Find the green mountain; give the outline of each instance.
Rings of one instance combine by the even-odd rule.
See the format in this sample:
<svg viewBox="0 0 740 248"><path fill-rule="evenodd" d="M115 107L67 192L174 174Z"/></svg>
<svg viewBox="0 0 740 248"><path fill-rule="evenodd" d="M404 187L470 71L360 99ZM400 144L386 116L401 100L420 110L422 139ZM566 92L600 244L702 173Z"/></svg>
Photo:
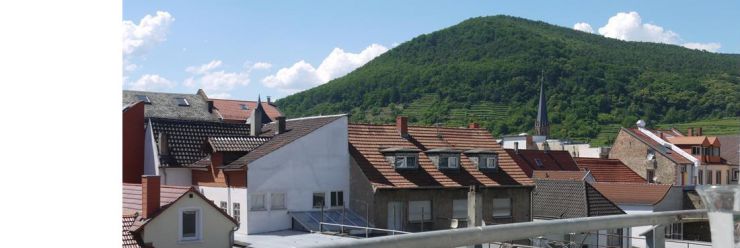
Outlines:
<svg viewBox="0 0 740 248"><path fill-rule="evenodd" d="M396 47L347 75L317 87L280 99L276 103L289 117L350 112L352 122L392 123L396 115L407 115L412 123L427 125L438 123L448 126L464 126L469 122L476 121L496 135L533 131L540 77L543 72L552 137L589 141L597 136L603 129L632 125L638 118L647 120L650 126L660 123L677 123L740 116L740 54L720 54L688 49L674 45L639 42L627 42L578 31L541 22L506 16L472 18L448 28L419 36Z"/></svg>

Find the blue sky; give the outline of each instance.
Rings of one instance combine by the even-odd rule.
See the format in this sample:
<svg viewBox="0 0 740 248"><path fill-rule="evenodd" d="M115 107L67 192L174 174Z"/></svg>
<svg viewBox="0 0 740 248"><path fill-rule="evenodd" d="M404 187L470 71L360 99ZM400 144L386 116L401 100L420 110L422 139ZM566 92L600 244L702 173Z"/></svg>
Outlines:
<svg viewBox="0 0 740 248"><path fill-rule="evenodd" d="M124 70L123 88L170 92L194 92L201 87L212 97L254 100L258 94L278 98L325 82L343 75L387 50L416 36L451 26L471 17L504 14L542 21L570 28L580 22L579 28L601 35L628 40L656 41L726 53L740 53L740 1L593 1L313 1L163 1L123 0L124 47L123 52Z"/></svg>

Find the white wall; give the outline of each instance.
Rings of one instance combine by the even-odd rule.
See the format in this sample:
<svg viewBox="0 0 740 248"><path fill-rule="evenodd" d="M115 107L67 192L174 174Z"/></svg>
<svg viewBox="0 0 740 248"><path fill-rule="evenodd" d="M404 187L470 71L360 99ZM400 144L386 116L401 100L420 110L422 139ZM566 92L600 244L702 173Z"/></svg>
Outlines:
<svg viewBox="0 0 740 248"><path fill-rule="evenodd" d="M501 144L504 149L514 149L515 147L515 142L518 142L518 149L527 149L527 141L526 136L504 136L502 139Z"/></svg>
<svg viewBox="0 0 740 248"><path fill-rule="evenodd" d="M344 205L348 205L351 198L349 188L349 163L347 117L342 117L287 145L253 162L248 165L248 183L249 194L265 194L266 211L248 211L249 234L281 230L291 228L291 220L287 213L289 211L307 211L312 210L313 192L324 192L326 197L325 206L329 206L330 191L343 191ZM285 198L287 210L270 210L270 193L276 192L287 193Z"/></svg>
<svg viewBox="0 0 740 248"><path fill-rule="evenodd" d="M227 211L233 218L233 203L240 203L240 224L239 228L234 235L235 240L245 241L248 230L247 200L248 190L245 188L232 188L218 187L198 186L199 190L210 200L214 202L216 206L220 206L221 201L227 202L228 207Z"/></svg>
<svg viewBox="0 0 740 248"><path fill-rule="evenodd" d="M236 225L199 197L195 196L191 198L186 196L181 198L151 221L144 227L143 240L146 243L151 242L154 247L230 247L230 232ZM179 211L184 208L196 208L200 209L201 215L201 240L195 241L183 242L179 241Z"/></svg>
<svg viewBox="0 0 740 248"><path fill-rule="evenodd" d="M630 214L634 214L653 213L653 206L647 205L639 205L621 204L617 206L619 206L625 213ZM640 234L649 230L653 227L651 226L637 226L635 227L631 227L629 235L632 237L640 237ZM631 238L631 245L635 247L646 248L646 243L645 239Z"/></svg>
<svg viewBox="0 0 740 248"><path fill-rule="evenodd" d="M167 185L188 186L192 186L192 174L191 169L187 168L160 168L160 172L163 176L162 183Z"/></svg>

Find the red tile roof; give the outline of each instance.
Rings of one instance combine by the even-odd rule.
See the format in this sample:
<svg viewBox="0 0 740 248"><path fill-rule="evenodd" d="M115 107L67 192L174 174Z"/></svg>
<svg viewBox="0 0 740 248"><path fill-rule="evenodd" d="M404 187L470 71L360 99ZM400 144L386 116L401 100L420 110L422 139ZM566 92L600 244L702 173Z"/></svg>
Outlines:
<svg viewBox="0 0 740 248"><path fill-rule="evenodd" d="M647 181L627 166L617 159L584 158L574 158L579 168L583 170L590 170L590 171L596 182L621 182L642 183L646 183Z"/></svg>
<svg viewBox="0 0 740 248"><path fill-rule="evenodd" d="M667 137L666 140L676 145L702 145L707 146L711 144L711 143L706 136L685 136L683 137Z"/></svg>
<svg viewBox="0 0 740 248"><path fill-rule="evenodd" d="M541 170L534 170L532 178L537 179L565 180L583 180L589 172L583 171L563 171Z"/></svg>
<svg viewBox="0 0 740 248"><path fill-rule="evenodd" d="M142 210L141 207L142 193L141 184L137 184L123 183L123 210L126 212L139 212ZM182 186L178 186L162 185L160 188L160 207L170 203L174 201L190 189L190 187Z"/></svg>
<svg viewBox="0 0 740 248"><path fill-rule="evenodd" d="M533 174L533 171L538 170L563 171L579 171L578 167L568 151L557 151L551 150L547 151L541 150L529 150L521 149L517 150L511 149L506 149L507 154L512 157L519 167L531 178ZM537 162L539 160L543 166L539 166Z"/></svg>
<svg viewBox="0 0 740 248"><path fill-rule="evenodd" d="M649 146L655 150L660 154L679 164L691 164L692 162L686 158L679 154L674 151L669 151L664 154L661 148L663 144L657 142L636 128L622 128L622 130L630 134L638 140L644 143Z"/></svg>
<svg viewBox="0 0 740 248"><path fill-rule="evenodd" d="M257 101L226 100L228 99L209 99L214 101L214 106L218 111L224 119L226 121L241 122L245 122L250 115L253 109L257 106ZM275 120L275 117L282 116L282 114L277 107L272 105L265 102L261 104L267 115L271 120ZM242 105L247 105L247 110L242 109Z"/></svg>
<svg viewBox="0 0 740 248"><path fill-rule="evenodd" d="M618 204L633 204L654 205L663 200L671 188L671 185L665 184L626 183L593 183L592 185L600 192L610 200Z"/></svg>
<svg viewBox="0 0 740 248"><path fill-rule="evenodd" d="M383 188L453 187L463 187L473 185L493 186L508 185L533 185L533 183L508 155L495 140L491 134L484 129L476 128L443 128L412 126L408 127L409 139L401 137L395 125L350 124L348 128L349 132L350 152L364 174L375 187ZM414 148L424 151L436 148L450 148L460 150L487 149L498 153L500 170L498 172L492 171L480 171L470 160L464 152L460 156L461 167L459 171L440 171L424 152L419 152L419 169L411 171L399 171L394 169L381 152L381 148L402 147Z"/></svg>

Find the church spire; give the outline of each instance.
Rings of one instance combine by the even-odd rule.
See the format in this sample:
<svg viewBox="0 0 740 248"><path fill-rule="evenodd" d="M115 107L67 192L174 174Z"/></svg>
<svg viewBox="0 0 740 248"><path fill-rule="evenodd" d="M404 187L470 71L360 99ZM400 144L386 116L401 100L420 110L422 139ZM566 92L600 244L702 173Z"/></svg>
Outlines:
<svg viewBox="0 0 740 248"><path fill-rule="evenodd" d="M544 90L544 71L541 80L541 85L539 99L538 111L536 120L535 125L535 135L548 136L549 134L549 123L547 118L547 114L546 101Z"/></svg>

